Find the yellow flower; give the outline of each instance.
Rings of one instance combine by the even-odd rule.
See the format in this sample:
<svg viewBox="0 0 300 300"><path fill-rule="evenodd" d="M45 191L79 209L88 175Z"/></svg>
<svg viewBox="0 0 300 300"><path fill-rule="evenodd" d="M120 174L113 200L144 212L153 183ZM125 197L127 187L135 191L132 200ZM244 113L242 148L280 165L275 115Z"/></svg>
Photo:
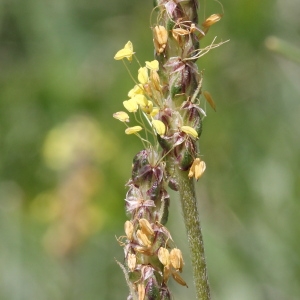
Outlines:
<svg viewBox="0 0 300 300"><path fill-rule="evenodd" d="M134 134L142 130L142 127L140 126L132 126L134 127L130 127L125 130L125 133L129 135L132 134Z"/></svg>
<svg viewBox="0 0 300 300"><path fill-rule="evenodd" d="M146 67L150 70L158 71L159 69L159 62L156 60L154 60L150 62L148 61L146 61Z"/></svg>
<svg viewBox="0 0 300 300"><path fill-rule="evenodd" d="M121 112L117 112L113 114L113 117L116 119L120 120L122 122L129 122L129 117L127 113L126 112L120 111Z"/></svg>
<svg viewBox="0 0 300 300"><path fill-rule="evenodd" d="M148 102L147 98L145 96L141 94L138 94L136 95L130 100L134 101L141 106L146 106Z"/></svg>
<svg viewBox="0 0 300 300"><path fill-rule="evenodd" d="M147 83L149 78L148 75L148 69L145 67L141 67L138 71L138 80L141 84L145 84Z"/></svg>
<svg viewBox="0 0 300 300"><path fill-rule="evenodd" d="M150 73L150 80L152 83L154 87L157 91L160 91L161 90L160 83L160 79L158 74L156 70L151 70Z"/></svg>
<svg viewBox="0 0 300 300"><path fill-rule="evenodd" d="M144 90L142 85L140 84L136 85L135 84L134 88L131 89L128 93L128 97L133 98L135 95L140 94L144 94Z"/></svg>
<svg viewBox="0 0 300 300"><path fill-rule="evenodd" d="M159 108L158 107L154 107L151 112L150 114L152 117L156 116L159 112Z"/></svg>
<svg viewBox="0 0 300 300"><path fill-rule="evenodd" d="M198 138L198 134L196 130L193 128L189 126L181 126L180 129L182 131L191 136L191 137Z"/></svg>
<svg viewBox="0 0 300 300"><path fill-rule="evenodd" d="M114 57L115 60L120 60L124 58L126 58L130 61L132 61L132 55L134 54L133 50L133 46L131 42L129 40L125 45L123 49L119 50Z"/></svg>
<svg viewBox="0 0 300 300"><path fill-rule="evenodd" d="M144 105L140 105L140 107L142 110L143 111L149 115L149 113L150 115L153 109L153 105L152 101L149 100L145 105L143 104Z"/></svg>
<svg viewBox="0 0 300 300"><path fill-rule="evenodd" d="M166 130L165 124L162 121L158 120L152 120L153 127L154 127L157 133L157 134L162 135L164 135Z"/></svg>
<svg viewBox="0 0 300 300"><path fill-rule="evenodd" d="M130 112L136 112L138 110L138 106L137 102L133 99L131 99L123 101L123 104L126 109Z"/></svg>

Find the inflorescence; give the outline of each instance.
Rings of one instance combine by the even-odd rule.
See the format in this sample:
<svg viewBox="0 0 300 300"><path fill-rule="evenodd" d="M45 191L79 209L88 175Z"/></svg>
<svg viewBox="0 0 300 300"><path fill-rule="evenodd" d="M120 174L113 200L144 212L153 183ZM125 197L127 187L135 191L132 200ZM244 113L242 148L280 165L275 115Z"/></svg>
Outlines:
<svg viewBox="0 0 300 300"><path fill-rule="evenodd" d="M125 66L134 82L134 86L128 93L128 100L123 101L123 105L127 112L123 111L116 112L113 117L124 123L127 127L124 133L136 135L142 141L144 149L137 153L133 160L132 175L126 185L128 189L125 201L126 212L129 219L125 223L125 235L118 238L119 244L124 247L125 259L123 264L119 263L124 272L130 291L129 299L172 299L167 283L171 275L178 284L188 286L180 274L184 264L181 251L178 249L165 225L168 218L168 209L170 202L170 197L167 191L167 187L177 191L178 185L174 171L174 167L186 172L189 178L199 179L205 170L205 163L200 157L197 142L202 130L202 120L206 115L205 111L200 105L200 97L202 93L210 105L215 109L215 105L209 93L201 91L202 87L202 73L198 71L195 61L211 49L221 45L213 43L204 49L199 49L199 41L206 33L209 27L220 19L221 15L213 15L206 19L200 30L196 23L185 18L186 10L181 11L168 6L172 1L165 1L156 26L152 26L156 60L146 61L143 67L135 56L132 43L128 41L124 47L116 53L114 60L122 60ZM137 77L132 75L128 66L134 58L139 67ZM134 118L135 124L128 126Z"/></svg>

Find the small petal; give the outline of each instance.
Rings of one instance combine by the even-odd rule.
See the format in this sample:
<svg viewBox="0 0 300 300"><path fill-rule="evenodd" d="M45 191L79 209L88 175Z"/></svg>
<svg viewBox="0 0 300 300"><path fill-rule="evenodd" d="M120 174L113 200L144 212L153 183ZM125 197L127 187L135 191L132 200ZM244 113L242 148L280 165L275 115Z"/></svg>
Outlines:
<svg viewBox="0 0 300 300"><path fill-rule="evenodd" d="M138 80L141 84L145 84L147 83L149 78L148 75L148 69L145 67L141 67L138 71Z"/></svg>
<svg viewBox="0 0 300 300"><path fill-rule="evenodd" d="M124 49L128 49L132 51L133 53L133 45L131 41L129 41L125 44Z"/></svg>
<svg viewBox="0 0 300 300"><path fill-rule="evenodd" d="M138 94L134 96L131 100L136 102L138 105L142 106L146 106L148 103L148 101L146 97L142 94Z"/></svg>
<svg viewBox="0 0 300 300"><path fill-rule="evenodd" d="M133 272L136 266L136 255L134 254L130 254L129 252L128 257L128 267L131 272Z"/></svg>
<svg viewBox="0 0 300 300"><path fill-rule="evenodd" d="M143 128L140 126L132 126L134 127L130 127L125 130L125 133L129 135L132 134L134 134L142 130Z"/></svg>
<svg viewBox="0 0 300 300"><path fill-rule="evenodd" d="M165 27L160 25L159 26L155 26L154 29L154 36L157 41L160 45L166 44L166 43L168 39L168 33Z"/></svg>
<svg viewBox="0 0 300 300"><path fill-rule="evenodd" d="M212 15L205 20L202 24L202 26L206 28L211 26L220 20L222 16L221 14L214 14Z"/></svg>
<svg viewBox="0 0 300 300"><path fill-rule="evenodd" d="M134 227L131 221L127 220L124 225L124 229L127 237L129 240L132 240L133 237Z"/></svg>
<svg viewBox="0 0 300 300"><path fill-rule="evenodd" d="M166 129L165 125L162 121L158 120L153 120L152 122L153 126L155 129L157 133L158 134L162 136L165 134Z"/></svg>
<svg viewBox="0 0 300 300"><path fill-rule="evenodd" d="M156 51L157 54L163 53L166 47L166 45L168 38L168 33L164 26L158 25L160 26L155 26L153 30L154 40L154 44Z"/></svg>
<svg viewBox="0 0 300 300"><path fill-rule="evenodd" d="M140 230L137 230L136 234L139 244L144 247L148 247L147 248L151 246L151 242L147 236Z"/></svg>
<svg viewBox="0 0 300 300"><path fill-rule="evenodd" d="M132 55L134 54L133 49L132 43L129 40L124 47L124 48L118 51L114 57L115 60L120 60L124 58L127 58L130 62L132 59Z"/></svg>
<svg viewBox="0 0 300 300"><path fill-rule="evenodd" d="M121 112L117 112L113 114L113 117L116 119L120 120L122 122L129 122L129 117L127 113L126 112L120 111Z"/></svg>
<svg viewBox="0 0 300 300"><path fill-rule="evenodd" d="M160 261L164 266L168 266L170 263L169 255L169 251L165 248L164 247L160 247L158 251L158 257Z"/></svg>
<svg viewBox="0 0 300 300"><path fill-rule="evenodd" d="M131 89L128 93L128 97L133 98L135 95L140 94L144 94L144 90L142 85L140 83L139 85L135 85L134 88Z"/></svg>
<svg viewBox="0 0 300 300"><path fill-rule="evenodd" d="M138 105L136 101L132 99L127 100L123 101L123 104L126 109L130 112L136 112L138 109Z"/></svg>
<svg viewBox="0 0 300 300"><path fill-rule="evenodd" d="M142 218L140 219L139 220L139 224L141 228L142 232L148 236L153 236L154 234L154 232L151 226L151 225L147 219Z"/></svg>
<svg viewBox="0 0 300 300"><path fill-rule="evenodd" d="M201 177L204 172L206 168L206 166L205 162L200 160L200 158L196 158L193 162L193 163L189 171L188 177L190 178L195 177L196 181L197 180Z"/></svg>
<svg viewBox="0 0 300 300"><path fill-rule="evenodd" d="M206 168L206 165L204 161L200 161L200 163L195 166L195 179L197 180L201 177L204 172Z"/></svg>
<svg viewBox="0 0 300 300"><path fill-rule="evenodd" d="M153 117L156 116L159 112L159 108L158 107L154 107L151 113L149 114Z"/></svg>
<svg viewBox="0 0 300 300"><path fill-rule="evenodd" d="M150 80L156 90L160 91L161 90L160 83L160 79L158 74L156 70L152 70L150 73Z"/></svg>
<svg viewBox="0 0 300 300"><path fill-rule="evenodd" d="M179 129L182 129L180 130L190 135L191 137L198 138L198 134L196 130L193 128L189 126L183 126Z"/></svg>
<svg viewBox="0 0 300 300"><path fill-rule="evenodd" d="M148 100L146 105L140 105L140 107L142 110L143 111L148 114L151 114L153 109L153 105L152 101Z"/></svg>
<svg viewBox="0 0 300 300"><path fill-rule="evenodd" d="M183 263L184 265L183 260L181 250L177 248L173 248L170 253L170 261L173 267L177 270L182 271Z"/></svg>
<svg viewBox="0 0 300 300"><path fill-rule="evenodd" d="M148 61L146 61L146 67L150 70L158 71L159 69L159 62L156 60L154 60L150 62Z"/></svg>

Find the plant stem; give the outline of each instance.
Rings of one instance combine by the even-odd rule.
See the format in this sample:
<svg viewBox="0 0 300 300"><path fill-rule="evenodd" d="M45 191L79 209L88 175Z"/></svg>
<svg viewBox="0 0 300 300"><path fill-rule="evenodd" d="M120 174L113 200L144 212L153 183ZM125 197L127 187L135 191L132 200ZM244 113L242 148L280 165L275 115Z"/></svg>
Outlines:
<svg viewBox="0 0 300 300"><path fill-rule="evenodd" d="M178 168L176 168L177 175L183 215L188 238L189 247L191 255L193 270L194 281L196 289L196 293L197 299L202 300L210 300L210 291L207 274L203 240L201 229L196 197L195 191L194 180L188 178L186 171L182 171Z"/></svg>

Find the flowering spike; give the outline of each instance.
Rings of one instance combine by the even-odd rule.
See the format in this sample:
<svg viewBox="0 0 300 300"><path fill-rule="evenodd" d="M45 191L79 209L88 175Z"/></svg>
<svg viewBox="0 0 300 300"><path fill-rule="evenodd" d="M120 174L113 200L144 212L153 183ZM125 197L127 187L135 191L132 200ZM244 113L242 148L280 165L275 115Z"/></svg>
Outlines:
<svg viewBox="0 0 300 300"><path fill-rule="evenodd" d="M131 293L128 298L141 300L152 299L171 300L171 294L167 285L171 276L179 285L188 286L180 275L184 264L181 251L176 246L165 225L168 220L170 197L166 189L167 186L180 193L182 206L190 243L198 299L210 300L201 230L199 223L193 182L189 178L199 179L205 170L205 162L201 161L197 141L202 131L202 119L206 113L200 105L201 93L215 110L215 104L208 92L202 92L203 74L198 69L195 61L220 44L213 43L201 50L199 41L213 24L220 20L221 15L215 14L207 18L200 29L197 14L198 0L154 0L158 13L157 22L152 28L155 51L155 59L146 63L138 69L136 85L127 93L130 99L122 102L127 111L132 112L139 126L127 127L125 134L136 134L142 141L145 147L133 159L131 176L126 185L128 189L126 194L125 205L127 215L130 220L125 222L125 236L118 238L119 244L124 247L125 259L123 269ZM132 43L128 42L115 56L118 61L126 57L130 62L134 53ZM113 116L124 123L130 121L126 112L117 112ZM143 129L145 130L143 138L137 133ZM151 133L154 141L147 140Z"/></svg>

